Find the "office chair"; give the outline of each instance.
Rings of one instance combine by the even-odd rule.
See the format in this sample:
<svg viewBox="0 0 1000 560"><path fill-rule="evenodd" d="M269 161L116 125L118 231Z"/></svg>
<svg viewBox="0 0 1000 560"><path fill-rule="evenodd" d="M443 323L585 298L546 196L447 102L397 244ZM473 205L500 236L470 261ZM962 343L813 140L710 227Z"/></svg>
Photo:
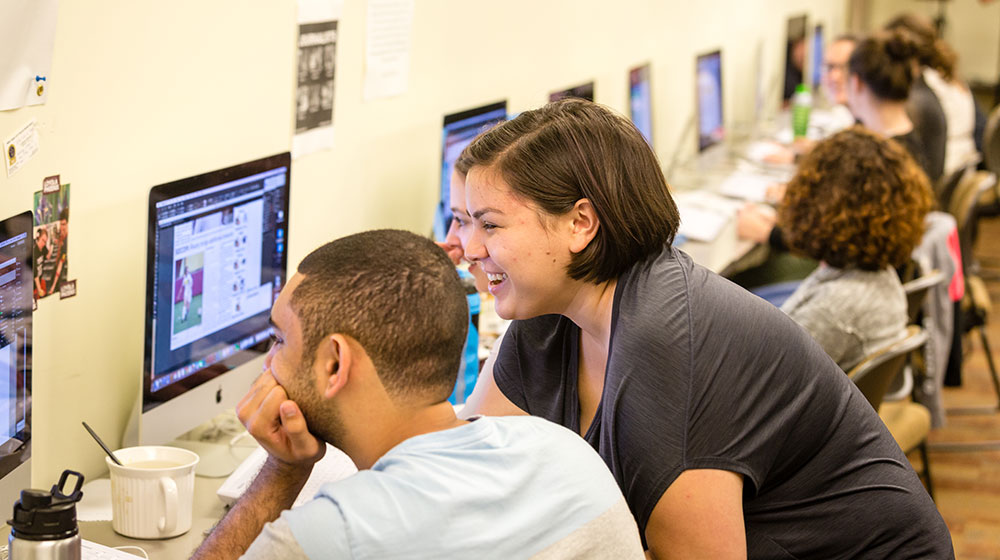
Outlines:
<svg viewBox="0 0 1000 560"><path fill-rule="evenodd" d="M918 324L919 316L924 302L930 290L945 280L944 274L939 270L932 270L925 274L916 277L904 283L903 288L907 297L908 319L908 324Z"/></svg>
<svg viewBox="0 0 1000 560"><path fill-rule="evenodd" d="M935 196L938 202L938 207L946 212L950 206L952 198L957 187L960 182L967 174L975 172L975 165L971 164L962 167L943 177L933 184L933 188Z"/></svg>
<svg viewBox="0 0 1000 560"><path fill-rule="evenodd" d="M984 129L982 145L983 155L983 163L988 171L1000 177L1000 105L991 111ZM980 203L980 209L984 215L994 216L1000 214L1000 185L995 185L983 198Z"/></svg>
<svg viewBox="0 0 1000 560"><path fill-rule="evenodd" d="M982 146L984 161L986 169L995 174L1000 174L1000 106L998 106L991 111L984 130Z"/></svg>
<svg viewBox="0 0 1000 560"><path fill-rule="evenodd" d="M918 268L916 264L911 261L911 265L904 273L909 280L902 285L907 298L908 325L917 325L922 327L923 311L923 306L930 290L945 281L945 274L939 270L933 270L919 276L915 276L916 272L910 269ZM926 360L923 352L914 352L909 363L890 384L882 402L905 400L914 393L915 384L923 384L928 376ZM925 331L929 339L931 334Z"/></svg>
<svg viewBox="0 0 1000 560"><path fill-rule="evenodd" d="M991 407L990 412L1000 411L1000 381L987 336L984 328L992 307L989 294L973 255L973 249L977 236L978 206L982 196L997 185L996 176L987 172L973 172L960 181L948 211L956 218L965 277L965 292L961 304L963 330L966 334L977 330L987 360L998 402L997 407Z"/></svg>
<svg viewBox="0 0 1000 560"><path fill-rule="evenodd" d="M919 325L909 325L902 339L874 352L849 371L848 375L876 411L904 453L919 450L923 466L922 473L928 493L933 498L933 487L927 451L927 440L931 427L931 414L925 406L908 400L892 401L883 401L890 383L903 372L911 355L926 343L927 335Z"/></svg>

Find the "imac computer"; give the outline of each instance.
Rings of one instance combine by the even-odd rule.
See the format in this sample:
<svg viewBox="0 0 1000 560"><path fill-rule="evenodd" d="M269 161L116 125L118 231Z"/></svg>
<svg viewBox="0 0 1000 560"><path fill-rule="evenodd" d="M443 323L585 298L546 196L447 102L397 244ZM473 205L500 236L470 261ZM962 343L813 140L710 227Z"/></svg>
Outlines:
<svg viewBox="0 0 1000 560"><path fill-rule="evenodd" d="M824 33L822 24L817 24L814 28L812 47L812 55L811 84L813 92L817 92L821 85L824 63Z"/></svg>
<svg viewBox="0 0 1000 560"><path fill-rule="evenodd" d="M507 119L506 101L502 101L447 115L443 118L442 155L440 196L435 213L433 228L435 240L444 241L452 219L452 213L450 209L450 179L455 161L467 145L480 133Z"/></svg>
<svg viewBox="0 0 1000 560"><path fill-rule="evenodd" d="M153 187L149 195L148 240L146 271L145 346L142 376L141 416L138 423L138 444L166 444L235 405L262 371L271 333L270 309L285 282L289 216L290 154L285 153Z"/></svg>
<svg viewBox="0 0 1000 560"><path fill-rule="evenodd" d="M22 489L31 488L30 465L31 445L31 355L33 296L33 253L34 241L32 233L33 219L31 211L27 211L0 222L0 387L0 396L3 400L0 418L0 505L9 514Z"/></svg>
<svg viewBox="0 0 1000 560"><path fill-rule="evenodd" d="M630 70L629 79L630 117L632 121L645 138L648 144L652 147L652 118L651 109L650 64L645 64Z"/></svg>
<svg viewBox="0 0 1000 560"><path fill-rule="evenodd" d="M716 50L696 57L696 87L698 134L698 147L700 152L720 142L724 136L722 96L721 51Z"/></svg>
<svg viewBox="0 0 1000 560"><path fill-rule="evenodd" d="M785 73L782 99L785 104L789 103L798 85L806 83L805 65L806 61L806 49L807 19L806 14L789 18L787 22L786 33Z"/></svg>
<svg viewBox="0 0 1000 560"><path fill-rule="evenodd" d="M593 102L594 100L594 82L593 81L582 84L564 90L556 91L549 94L549 102L557 101L567 97L584 99Z"/></svg>

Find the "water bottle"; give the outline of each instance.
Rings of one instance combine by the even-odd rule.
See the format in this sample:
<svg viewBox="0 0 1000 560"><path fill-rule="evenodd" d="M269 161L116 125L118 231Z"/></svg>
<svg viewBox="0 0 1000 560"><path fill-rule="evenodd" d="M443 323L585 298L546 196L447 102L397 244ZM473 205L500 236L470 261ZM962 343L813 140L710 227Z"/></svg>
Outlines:
<svg viewBox="0 0 1000 560"><path fill-rule="evenodd" d="M21 490L20 499L14 504L13 519L6 521L11 528L8 540L8 556L10 560L81 560L81 539L79 535L75 506L83 496L81 489L84 478L82 474L69 470L64 470L57 484L49 491L29 489ZM77 477L74 490L67 495L64 490L70 474Z"/></svg>
<svg viewBox="0 0 1000 560"><path fill-rule="evenodd" d="M793 98L792 121L793 135L796 139L806 137L808 130L810 113L812 105L812 97L809 88L806 84L799 84L796 88Z"/></svg>
<svg viewBox="0 0 1000 560"><path fill-rule="evenodd" d="M464 352L455 388L449 400L453 404L463 404L471 393L478 377L479 369L478 349L479 345L478 322L480 310L480 297L475 285L475 280L467 271L459 270L460 278L466 293L470 319Z"/></svg>

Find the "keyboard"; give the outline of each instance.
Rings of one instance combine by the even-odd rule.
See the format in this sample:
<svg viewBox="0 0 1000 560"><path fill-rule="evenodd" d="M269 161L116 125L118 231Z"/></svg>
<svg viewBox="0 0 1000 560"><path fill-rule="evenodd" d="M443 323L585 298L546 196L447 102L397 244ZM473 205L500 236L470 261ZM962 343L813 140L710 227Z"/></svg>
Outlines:
<svg viewBox="0 0 1000 560"><path fill-rule="evenodd" d="M81 556L82 560L133 560L143 557L110 547L91 541L85 539L81 539ZM9 556L7 544L3 544L0 548L0 560L8 560Z"/></svg>
<svg viewBox="0 0 1000 560"><path fill-rule="evenodd" d="M314 497L322 484L343 479L357 472L357 468L348 456L338 449L328 444L324 458L314 465L311 475L294 503L293 507L300 506ZM262 467L267 457L267 453L262 447L257 447L234 471L223 483L217 491L217 495L225 504L230 505L244 493Z"/></svg>

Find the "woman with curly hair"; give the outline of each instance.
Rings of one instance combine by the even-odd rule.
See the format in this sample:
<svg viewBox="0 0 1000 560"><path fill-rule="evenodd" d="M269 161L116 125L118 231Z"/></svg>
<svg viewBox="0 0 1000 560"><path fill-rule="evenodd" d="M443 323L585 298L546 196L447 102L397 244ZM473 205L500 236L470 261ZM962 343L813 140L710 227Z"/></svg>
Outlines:
<svg viewBox="0 0 1000 560"><path fill-rule="evenodd" d="M933 207L929 181L911 156L898 143L883 138L856 125L820 143L802 162L796 175L789 184L778 214L778 221L783 225L785 239L792 250L821 262L820 266L808 276L781 308L804 327L845 371L856 365L868 354L902 336L907 320L906 297L895 269L905 263L922 236L924 215Z"/></svg>

